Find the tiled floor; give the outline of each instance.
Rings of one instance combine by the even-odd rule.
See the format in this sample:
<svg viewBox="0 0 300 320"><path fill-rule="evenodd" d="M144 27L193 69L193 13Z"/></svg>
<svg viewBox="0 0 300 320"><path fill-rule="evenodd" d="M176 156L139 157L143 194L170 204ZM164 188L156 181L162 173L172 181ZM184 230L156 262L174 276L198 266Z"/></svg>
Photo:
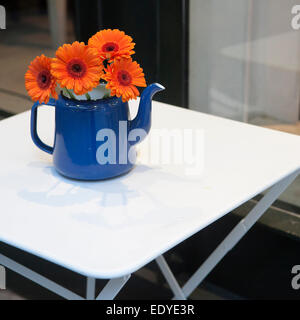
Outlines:
<svg viewBox="0 0 300 320"><path fill-rule="evenodd" d="M38 55L45 54L46 56L53 57L55 52L51 47L51 40L48 23L48 19L46 15L43 16L25 16L17 23L8 23L6 30L1 30L0 47L0 65L1 69L0 86L0 109L14 113L18 113L30 109L32 103L27 95L24 84L24 75L30 62ZM75 38L72 31L72 24L69 20L68 29L68 40L71 41Z"/></svg>

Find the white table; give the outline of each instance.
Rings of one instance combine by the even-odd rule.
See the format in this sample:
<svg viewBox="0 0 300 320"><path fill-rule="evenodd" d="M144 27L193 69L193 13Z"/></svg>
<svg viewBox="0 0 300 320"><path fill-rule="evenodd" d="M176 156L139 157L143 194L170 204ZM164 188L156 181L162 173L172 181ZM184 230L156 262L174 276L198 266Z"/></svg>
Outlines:
<svg viewBox="0 0 300 320"><path fill-rule="evenodd" d="M113 299L128 280L131 274L155 259L174 293L174 298L187 298L191 293L222 258L242 237L294 179L299 172L300 156L300 137L179 108L161 103L153 102L153 128L203 129L205 141L205 165L203 174L199 176L186 176L185 165L151 165L143 157L146 142L140 146L140 163L128 174L118 178L100 182L81 182L63 178L53 169L51 156L37 149L32 143L29 132L29 111L0 122L0 241L72 270L87 277L87 299ZM267 188L271 188L256 206L232 231L184 286L180 288L162 255L167 251ZM71 299L83 299L76 294L0 254L0 263L64 297ZM53 108L45 107L39 111L40 134L48 144L53 137ZM110 280L98 296L95 291L95 281L97 278ZM131 102L132 109L136 109L138 102Z"/></svg>

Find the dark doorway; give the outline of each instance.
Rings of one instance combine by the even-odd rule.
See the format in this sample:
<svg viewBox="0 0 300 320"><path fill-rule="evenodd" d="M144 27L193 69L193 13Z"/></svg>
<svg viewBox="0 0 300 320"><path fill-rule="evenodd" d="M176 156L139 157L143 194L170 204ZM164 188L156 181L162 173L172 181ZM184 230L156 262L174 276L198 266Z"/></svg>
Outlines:
<svg viewBox="0 0 300 320"><path fill-rule="evenodd" d="M88 1L76 0L75 7L75 21L76 38L87 43L88 38L101 29L117 28L132 36L136 45L134 59L140 63L144 70L146 77L147 83L158 82L165 86L167 89L156 98L160 101L184 107L188 107L188 10L189 0L150 0L146 1L134 0L117 0L113 1L90 0Z"/></svg>

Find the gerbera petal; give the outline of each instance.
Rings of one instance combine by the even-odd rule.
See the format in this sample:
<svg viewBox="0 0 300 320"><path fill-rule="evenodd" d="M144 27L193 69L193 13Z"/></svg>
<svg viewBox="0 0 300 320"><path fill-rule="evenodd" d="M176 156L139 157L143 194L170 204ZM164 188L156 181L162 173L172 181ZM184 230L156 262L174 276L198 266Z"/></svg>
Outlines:
<svg viewBox="0 0 300 320"><path fill-rule="evenodd" d="M102 77L109 83L105 87L111 90L111 96L115 95L118 97L122 96L122 101L127 101L131 99L136 99L137 96L139 96L139 92L136 86L146 86L146 82L144 76L143 70L138 63L127 58L121 58L116 60L110 65L105 69L105 73Z"/></svg>
<svg viewBox="0 0 300 320"><path fill-rule="evenodd" d="M133 53L132 49L134 48L135 43L132 42L132 38L124 33L124 32L117 29L112 30L107 28L106 30L102 30L97 33L89 39L88 43L89 47L97 49L99 59L103 60L104 59L113 59L123 57L129 57Z"/></svg>
<svg viewBox="0 0 300 320"><path fill-rule="evenodd" d="M56 93L55 95L56 80L51 73L51 59L43 55L36 57L31 63L25 75L25 87L29 95L33 101L48 102L50 97L51 93L55 93L52 96L57 97Z"/></svg>
<svg viewBox="0 0 300 320"><path fill-rule="evenodd" d="M65 45L57 50L56 54L56 58L54 58L51 65L52 73L57 79L61 87L65 87L68 89L72 89L77 94L83 94L89 91L98 85L100 79L103 74L103 66L101 60L99 63L98 53L95 49L91 49L82 42L76 41L70 45Z"/></svg>

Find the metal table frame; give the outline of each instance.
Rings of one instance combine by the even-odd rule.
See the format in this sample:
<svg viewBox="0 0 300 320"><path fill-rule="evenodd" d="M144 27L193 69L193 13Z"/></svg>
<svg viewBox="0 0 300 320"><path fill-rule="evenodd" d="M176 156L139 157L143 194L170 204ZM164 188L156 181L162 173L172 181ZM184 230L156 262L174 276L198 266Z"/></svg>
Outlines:
<svg viewBox="0 0 300 320"><path fill-rule="evenodd" d="M272 186L265 195L248 214L245 218L240 221L206 260L191 277L181 289L177 281L162 254L156 258L156 262L170 287L174 295L174 299L187 299L196 288L229 251L236 245L247 232L257 221L280 195L294 180L299 175L299 170L284 178ZM29 279L47 289L67 299L78 300L84 300L84 298L78 295L54 282L22 265L5 256L0 253L0 264ZM96 296L96 279L91 277L87 277L86 296L86 300L107 300L114 299L119 292L130 278L130 274L122 277L109 280L100 293Z"/></svg>

